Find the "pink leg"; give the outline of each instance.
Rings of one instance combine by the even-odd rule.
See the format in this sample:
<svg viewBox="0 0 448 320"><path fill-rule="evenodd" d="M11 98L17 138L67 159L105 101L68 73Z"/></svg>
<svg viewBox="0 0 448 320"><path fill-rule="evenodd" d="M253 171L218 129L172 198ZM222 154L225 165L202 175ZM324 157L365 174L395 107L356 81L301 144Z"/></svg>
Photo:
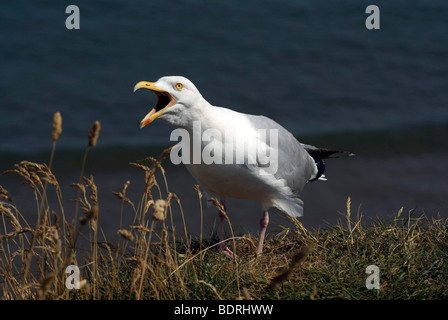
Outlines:
<svg viewBox="0 0 448 320"><path fill-rule="evenodd" d="M263 249L263 245L266 231L269 221L269 216L268 211L264 211L263 214L263 215L260 221L260 233L258 246L257 250L257 254L258 256L262 255Z"/></svg>

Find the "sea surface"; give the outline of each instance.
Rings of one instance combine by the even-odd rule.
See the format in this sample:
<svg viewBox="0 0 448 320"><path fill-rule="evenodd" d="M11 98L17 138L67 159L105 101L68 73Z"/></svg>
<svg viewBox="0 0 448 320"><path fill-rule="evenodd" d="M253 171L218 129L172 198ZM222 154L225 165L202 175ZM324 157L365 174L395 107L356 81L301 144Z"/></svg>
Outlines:
<svg viewBox="0 0 448 320"><path fill-rule="evenodd" d="M130 180L136 203L142 184L142 174L127 163L148 156L153 156L171 144L169 136L173 128L160 120L141 130L138 124L155 103L155 96L148 92L133 92L134 85L140 80L155 81L164 75L183 75L191 80L210 103L250 114L263 114L279 122L302 142L351 151L357 154L355 158L328 160L327 165L327 181L310 184L304 191L305 214L302 220L307 227L322 227L335 222L346 209L347 198L351 197L352 211L371 218L389 216L403 208L406 213L448 216L448 18L448 2L444 0L420 1L300 1L234 1L142 1L18 1L0 2L0 172L9 169L19 160L48 162L51 146L51 124L53 112L60 111L63 118L63 132L57 144L54 167L68 199L74 196L70 183L77 181L88 132L95 119L101 121L101 131L97 146L89 152L86 174L93 174L104 199L101 220L112 229L120 212L120 203L111 196L111 191L119 191L125 181ZM195 183L183 167L168 166L167 177L171 189L181 197L184 212L194 234L198 232L199 203L192 187ZM235 200L229 204L229 216L241 229L257 232L260 209L256 202ZM9 190L23 211L31 215L35 207L30 190L9 176L0 176L0 184ZM366 30L366 6L376 2L380 10L380 30ZM66 6L76 4L80 10L80 30L66 29ZM272 217L270 231L286 223L284 219ZM216 209L204 208L206 216L215 218Z"/></svg>

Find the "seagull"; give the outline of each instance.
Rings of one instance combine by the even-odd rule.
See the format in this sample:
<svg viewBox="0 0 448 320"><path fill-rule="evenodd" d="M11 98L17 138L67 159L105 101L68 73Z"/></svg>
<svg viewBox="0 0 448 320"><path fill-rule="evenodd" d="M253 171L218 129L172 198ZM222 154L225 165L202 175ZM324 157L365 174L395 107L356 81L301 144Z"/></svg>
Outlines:
<svg viewBox="0 0 448 320"><path fill-rule="evenodd" d="M190 80L181 76L165 76L155 82L139 81L134 88L134 92L142 88L154 92L157 97L157 102L150 112L144 117L140 124L141 129L158 118L176 127L188 136L179 143L182 149L183 163L208 196L218 199L226 212L226 198L253 199L259 201L262 208L262 216L259 222L260 229L257 255L262 255L265 235L269 220L269 210L274 209L296 218L303 215L303 202L300 196L303 189L308 182L325 179L324 173L325 167L324 159L355 155L349 152L320 148L300 143L289 131L273 120L265 116L245 114L226 108L214 106L208 102ZM220 251L233 258L233 253L225 244L223 228L226 216L220 209L219 214L221 224ZM203 159L194 156L201 155Z"/></svg>

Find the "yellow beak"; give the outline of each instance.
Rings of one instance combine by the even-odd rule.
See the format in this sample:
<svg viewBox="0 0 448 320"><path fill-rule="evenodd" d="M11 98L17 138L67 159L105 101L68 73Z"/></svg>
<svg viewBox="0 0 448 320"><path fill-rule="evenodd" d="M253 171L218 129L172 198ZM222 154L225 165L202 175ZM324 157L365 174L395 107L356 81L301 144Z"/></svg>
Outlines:
<svg viewBox="0 0 448 320"><path fill-rule="evenodd" d="M142 120L140 126L142 128L152 122L161 115L162 115L165 110L169 107L175 104L176 102L175 98L170 94L164 90L157 87L154 82L141 81L136 84L134 88L134 92L139 89L144 88L149 90L155 92L158 98L156 105ZM166 106L162 106L166 102Z"/></svg>
<svg viewBox="0 0 448 320"><path fill-rule="evenodd" d="M138 90L138 89L145 88L152 91L165 92L165 91L155 86L155 83L153 82L139 81L134 87L134 92Z"/></svg>

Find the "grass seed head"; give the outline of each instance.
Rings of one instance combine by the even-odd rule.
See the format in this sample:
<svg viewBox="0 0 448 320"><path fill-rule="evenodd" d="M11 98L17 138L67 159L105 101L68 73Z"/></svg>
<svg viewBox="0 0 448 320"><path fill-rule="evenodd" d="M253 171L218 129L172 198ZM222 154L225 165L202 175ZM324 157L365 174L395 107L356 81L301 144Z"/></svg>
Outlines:
<svg viewBox="0 0 448 320"><path fill-rule="evenodd" d="M96 222L96 221L98 218L98 212L99 210L98 205L94 205L85 215L86 216L81 217L80 221L82 225L86 224L88 222Z"/></svg>
<svg viewBox="0 0 448 320"><path fill-rule="evenodd" d="M126 191L130 183L130 181L126 181L121 192L117 192L113 191L112 193L118 198L122 200L124 202L129 203L135 210L135 206L133 203L130 199L126 197Z"/></svg>
<svg viewBox="0 0 448 320"><path fill-rule="evenodd" d="M52 139L53 141L57 141L59 137L62 132L62 117L60 113L61 112L55 112L53 118L53 124Z"/></svg>
<svg viewBox="0 0 448 320"><path fill-rule="evenodd" d="M10 204L8 204L4 202L0 202L0 215L5 215L8 219L14 231L17 232L21 230L22 228L17 217L16 217L11 209L11 208L15 208Z"/></svg>
<svg viewBox="0 0 448 320"><path fill-rule="evenodd" d="M277 286L286 281L289 280L295 268L301 264L309 254L311 251L313 247L312 245L308 245L303 247L302 247L292 258L289 265L288 269L287 269L276 276L272 279L269 285L269 288L272 289L276 288Z"/></svg>
<svg viewBox="0 0 448 320"><path fill-rule="evenodd" d="M121 236L127 240L132 241L130 242L134 241L134 237L132 233L129 230L121 229L116 232Z"/></svg>
<svg viewBox="0 0 448 320"><path fill-rule="evenodd" d="M166 219L166 201L162 199L157 199L159 200L156 200L153 206L153 216L155 220L161 221Z"/></svg>
<svg viewBox="0 0 448 320"><path fill-rule="evenodd" d="M10 202L12 202L12 200L11 196L7 190L5 189L0 185L0 199L2 199L6 200Z"/></svg>
<svg viewBox="0 0 448 320"><path fill-rule="evenodd" d="M100 122L99 121L95 121L89 132L88 137L89 142L87 146L92 147L96 146L98 137L99 137L99 133L101 128Z"/></svg>

